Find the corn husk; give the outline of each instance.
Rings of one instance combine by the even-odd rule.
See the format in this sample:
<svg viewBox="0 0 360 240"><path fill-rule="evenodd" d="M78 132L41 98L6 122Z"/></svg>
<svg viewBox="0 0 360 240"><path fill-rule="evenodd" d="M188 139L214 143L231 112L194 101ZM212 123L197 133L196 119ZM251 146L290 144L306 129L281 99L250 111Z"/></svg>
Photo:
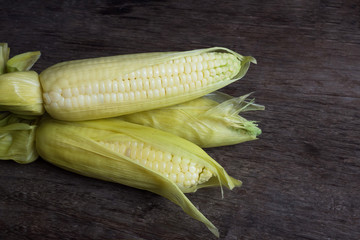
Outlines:
<svg viewBox="0 0 360 240"><path fill-rule="evenodd" d="M35 147L35 132L37 119L35 118L24 117L15 115L8 112L0 112L0 160L13 160L19 163L25 164L26 163L30 163L36 160L38 156Z"/></svg>
<svg viewBox="0 0 360 240"><path fill-rule="evenodd" d="M17 55L9 59L10 50L7 43L0 43L0 111L9 111L15 114L22 115L42 115L44 111L41 88L38 75L35 71L29 71L31 68L39 58L41 54L39 51L33 52L28 52Z"/></svg>
<svg viewBox="0 0 360 240"><path fill-rule="evenodd" d="M150 191L165 197L181 207L185 212L194 218L202 222L217 236L219 235L217 228L194 206L184 194L184 192L195 192L198 188L213 186L224 186L230 189L241 185L241 182L229 176L223 168L200 148L194 144L186 140L174 135L160 130L139 125L115 119L108 119L78 122L65 122L48 118L44 118L36 132L36 145L39 155L44 159L64 169L86 176L127 185L133 187ZM163 151L185 156L195 162L200 163L213 172L215 177L212 177L209 181L186 190L180 188L173 182L161 174L135 162L128 157L108 148L100 143L102 141L122 141L129 138L134 139L150 144Z"/></svg>
<svg viewBox="0 0 360 240"><path fill-rule="evenodd" d="M41 91L37 73L33 72L19 72L20 71L26 71L30 69L40 56L40 52L30 52L17 55L9 60L10 50L7 43L0 43L0 160L13 160L22 164L34 162L38 157L35 147L35 131L38 118L30 115L41 115L44 111L42 106ZM19 73L7 73L9 72L17 72Z"/></svg>
<svg viewBox="0 0 360 240"><path fill-rule="evenodd" d="M16 55L10 59L9 58L10 52L10 48L9 48L7 43L0 43L0 74L1 74L12 72L29 71L32 67L40 57L41 55L40 51L28 52Z"/></svg>
<svg viewBox="0 0 360 240"><path fill-rule="evenodd" d="M39 51L34 51L36 52L28 52L17 55L8 60L6 64L6 71L9 72L15 72L26 71L30 70L35 63L40 58L41 54Z"/></svg>
<svg viewBox="0 0 360 240"><path fill-rule="evenodd" d="M10 48L8 48L8 44L6 43L0 43L0 74L2 74L6 72L6 64L8 60L10 51Z"/></svg>
<svg viewBox="0 0 360 240"><path fill-rule="evenodd" d="M168 107L121 116L120 119L134 123L156 128L175 134L192 142L203 148L214 147L236 144L243 142L257 139L257 136L262 133L254 121L247 120L239 115L239 113L255 110L264 110L263 106L255 104L254 99L247 100L250 94L235 98L220 92L214 92L203 97L180 104Z"/></svg>
<svg viewBox="0 0 360 240"><path fill-rule="evenodd" d="M23 115L42 115L44 112L42 97L42 93L40 83L38 78L38 74L34 71L26 71L22 72L16 72L8 73L0 75L0 111L9 111L16 114Z"/></svg>

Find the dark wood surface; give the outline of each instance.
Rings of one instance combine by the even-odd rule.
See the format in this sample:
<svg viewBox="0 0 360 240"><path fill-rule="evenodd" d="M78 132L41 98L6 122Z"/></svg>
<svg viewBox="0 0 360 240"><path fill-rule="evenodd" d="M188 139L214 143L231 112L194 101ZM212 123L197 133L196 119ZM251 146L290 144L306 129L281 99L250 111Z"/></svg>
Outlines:
<svg viewBox="0 0 360 240"><path fill-rule="evenodd" d="M195 205L220 229L221 239L360 239L360 110L360 1L311 0L304 1L129 1L5 1L0 4L0 41L9 43L13 54L40 49L42 56L34 69L39 72L52 64L65 60L139 52L185 50L214 46L225 46L244 55L253 55L259 62L252 66L245 78L223 89L226 93L237 96L252 92L258 103L266 106L266 111L246 113L245 117L259 121L263 132L258 141L207 150L231 175L242 180L245 185L232 191L226 191L223 200L219 189L203 189L188 195ZM148 192L80 176L55 167L40 159L24 166L11 161L0 161L0 239L215 239L205 226L189 217L177 206L163 198Z"/></svg>

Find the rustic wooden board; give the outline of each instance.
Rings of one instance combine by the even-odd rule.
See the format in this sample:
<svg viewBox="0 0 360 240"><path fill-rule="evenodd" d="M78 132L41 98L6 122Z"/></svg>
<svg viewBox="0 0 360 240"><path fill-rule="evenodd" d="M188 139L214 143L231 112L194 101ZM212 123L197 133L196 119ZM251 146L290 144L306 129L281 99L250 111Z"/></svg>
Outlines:
<svg viewBox="0 0 360 240"><path fill-rule="evenodd" d="M226 93L236 96L252 92L257 102L266 106L266 111L246 113L245 117L259 121L263 132L259 140L242 144L206 150L233 176L244 181L243 187L226 192L223 200L218 189L203 189L189 196L196 206L220 229L221 239L360 239L360 150L359 143L360 129L360 1L333 0L301 1L70 1L12 1L4 0L0 9L0 41L9 43L13 54L40 49L42 56L35 68L38 72L55 63L65 60L139 52L179 50L186 50L214 46L228 47L242 54L257 57L258 65L252 65L245 78L223 89ZM55 167L40 159L32 164L22 165L9 161L0 161L0 239L214 239L211 233L200 223L190 218L178 207L162 197L144 191L80 176Z"/></svg>

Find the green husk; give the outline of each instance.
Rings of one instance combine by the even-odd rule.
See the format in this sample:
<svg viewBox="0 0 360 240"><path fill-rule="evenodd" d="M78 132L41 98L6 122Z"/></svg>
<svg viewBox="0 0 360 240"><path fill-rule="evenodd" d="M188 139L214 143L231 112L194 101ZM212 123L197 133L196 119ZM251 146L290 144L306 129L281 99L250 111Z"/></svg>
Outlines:
<svg viewBox="0 0 360 240"><path fill-rule="evenodd" d="M19 163L25 164L26 163L30 163L36 160L38 156L35 147L35 140L36 118L24 117L12 114L8 112L0 112L0 160L13 160Z"/></svg>
<svg viewBox="0 0 360 240"><path fill-rule="evenodd" d="M25 71L23 72L16 72L8 73L0 75L0 111L9 111L16 114L23 115L42 115L44 111L41 88L37 73L33 71Z"/></svg>
<svg viewBox="0 0 360 240"><path fill-rule="evenodd" d="M230 189L242 185L240 181L230 177L222 167L199 147L188 141L172 134L156 129L122 121L116 118L90 121L76 122L65 122L48 118L44 118L36 132L36 145L39 155L44 159L62 168L87 176L118 183L141 189L147 190L158 194L167 198L178 205L188 214L194 218L202 222L217 236L219 235L217 228L194 206L184 194L184 192L195 192L198 188L213 186L224 186ZM161 174L139 164L132 160L127 156L114 151L100 143L100 141L122 141L129 138L134 139L151 145L162 151L169 152L189 158L192 161L201 164L211 171L215 175L207 182L188 189L181 189L173 182Z"/></svg>
<svg viewBox="0 0 360 240"><path fill-rule="evenodd" d="M30 70L35 63L40 58L41 54L39 51L34 51L36 52L28 52L17 55L8 60L6 64L6 71L9 72L15 72L26 71Z"/></svg>
<svg viewBox="0 0 360 240"><path fill-rule="evenodd" d="M2 74L12 72L16 72L27 71L31 69L32 67L40 57L41 55L40 51L28 52L16 55L10 59L9 58L10 52L10 48L9 48L7 43L0 43L0 74Z"/></svg>
<svg viewBox="0 0 360 240"><path fill-rule="evenodd" d="M42 92L39 80L39 77L37 73L33 71L29 71L30 69L39 58L41 54L39 51L33 52L28 52L17 55L9 59L10 50L7 43L0 43L0 111L9 111L15 114L22 115L42 115L44 112L42 97Z"/></svg>
<svg viewBox="0 0 360 240"><path fill-rule="evenodd" d="M192 142L203 148L214 147L236 144L243 142L257 139L257 136L262 133L254 121L249 121L238 115L241 112L257 110L263 110L264 106L254 104L254 99L248 101L249 94L235 98L220 92L214 92L200 98L180 104L168 107L142 112L122 116L118 119L155 128L175 134Z"/></svg>
<svg viewBox="0 0 360 240"><path fill-rule="evenodd" d="M0 43L0 74L2 74L6 72L6 64L8 60L10 51L10 48L8 48L8 44L6 43Z"/></svg>
<svg viewBox="0 0 360 240"><path fill-rule="evenodd" d="M39 82L37 73L32 71L28 71L38 59L40 56L40 52L31 52L18 55L9 60L10 49L7 43L0 43L0 160L13 160L22 164L34 162L38 157L35 147L35 131L38 118L31 115L40 115L44 113L44 109L42 105L41 92L41 88ZM7 73L11 71L15 73Z"/></svg>

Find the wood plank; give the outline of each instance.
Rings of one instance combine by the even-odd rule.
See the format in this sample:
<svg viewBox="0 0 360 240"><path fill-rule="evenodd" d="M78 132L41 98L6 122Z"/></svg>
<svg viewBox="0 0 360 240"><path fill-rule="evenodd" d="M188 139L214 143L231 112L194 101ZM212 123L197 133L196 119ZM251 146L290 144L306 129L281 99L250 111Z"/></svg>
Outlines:
<svg viewBox="0 0 360 240"><path fill-rule="evenodd" d="M359 80L360 42L360 1L339 0L261 1L109 1L31 1L27 4L5 0L0 10L0 40L9 43L13 55L26 51L41 50L42 56L34 69L39 72L52 64L66 60L139 52L183 50L214 46L228 47L242 54L255 56L259 63L252 66L245 78L223 89L223 91L236 97L253 91L257 102L266 106L266 111L246 113L245 117L258 121L263 133L257 141L207 150L231 175L242 180L245 185L232 191L225 191L225 198L221 199L220 189L203 189L188 196L201 211L220 229L221 239L360 239L360 149L359 145L360 127L360 84ZM22 165L9 161L0 161L0 239L215 239L205 227L182 212L180 208L163 198L148 192L80 176L57 168L40 159L32 164Z"/></svg>

